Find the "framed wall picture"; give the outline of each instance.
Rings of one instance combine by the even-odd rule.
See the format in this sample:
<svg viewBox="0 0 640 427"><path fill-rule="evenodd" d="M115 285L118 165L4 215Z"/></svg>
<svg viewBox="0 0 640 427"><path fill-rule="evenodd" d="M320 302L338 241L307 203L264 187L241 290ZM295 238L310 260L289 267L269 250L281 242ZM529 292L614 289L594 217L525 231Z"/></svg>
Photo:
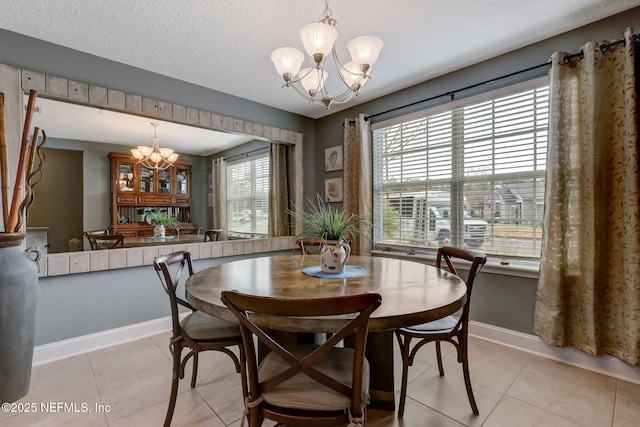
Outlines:
<svg viewBox="0 0 640 427"><path fill-rule="evenodd" d="M208 181L209 189L213 189L213 175L211 174L209 175L208 176Z"/></svg>
<svg viewBox="0 0 640 427"><path fill-rule="evenodd" d="M214 203L214 194L213 192L209 192L208 195L208 205L209 207L213 207Z"/></svg>
<svg viewBox="0 0 640 427"><path fill-rule="evenodd" d="M343 145L337 146L325 149L325 172L343 170Z"/></svg>
<svg viewBox="0 0 640 427"><path fill-rule="evenodd" d="M325 202L343 202L343 178L332 178L325 180Z"/></svg>

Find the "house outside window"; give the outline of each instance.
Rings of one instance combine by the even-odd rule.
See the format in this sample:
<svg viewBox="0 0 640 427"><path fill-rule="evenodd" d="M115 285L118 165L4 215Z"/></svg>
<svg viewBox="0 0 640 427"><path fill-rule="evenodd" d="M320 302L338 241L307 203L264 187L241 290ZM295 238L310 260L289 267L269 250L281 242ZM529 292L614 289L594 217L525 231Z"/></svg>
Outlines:
<svg viewBox="0 0 640 427"><path fill-rule="evenodd" d="M445 245L468 248L495 255L521 257L539 257L541 249L542 223L548 125L548 79L542 78L372 125L374 153L374 205L375 243L380 245L434 248Z"/></svg>
<svg viewBox="0 0 640 427"><path fill-rule="evenodd" d="M269 159L267 154L229 163L227 167L227 199L229 234L245 236L268 235L269 175Z"/></svg>

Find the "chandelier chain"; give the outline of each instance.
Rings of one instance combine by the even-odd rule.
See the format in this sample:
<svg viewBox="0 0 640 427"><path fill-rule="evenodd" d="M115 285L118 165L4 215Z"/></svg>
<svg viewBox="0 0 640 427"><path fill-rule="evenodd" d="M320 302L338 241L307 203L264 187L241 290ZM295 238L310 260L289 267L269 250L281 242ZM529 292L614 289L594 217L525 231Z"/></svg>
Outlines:
<svg viewBox="0 0 640 427"><path fill-rule="evenodd" d="M330 8L329 7L329 0L325 0L325 9L323 13L324 18L330 18L332 14L332 12Z"/></svg>

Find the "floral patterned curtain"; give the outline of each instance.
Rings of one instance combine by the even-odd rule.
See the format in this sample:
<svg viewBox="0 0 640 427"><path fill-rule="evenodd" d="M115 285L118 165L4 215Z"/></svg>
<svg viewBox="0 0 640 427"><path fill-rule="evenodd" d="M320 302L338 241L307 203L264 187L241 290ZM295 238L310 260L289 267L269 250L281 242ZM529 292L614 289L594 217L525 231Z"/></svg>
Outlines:
<svg viewBox="0 0 640 427"><path fill-rule="evenodd" d="M625 31L623 43L601 49L606 42L590 42L582 47L583 58L573 58L564 64L565 53L553 53L550 75L550 115L543 244L535 310L534 331L547 343L561 347L570 346L594 355L611 355L635 365L640 365L640 181L638 148L636 71L633 33L630 28Z"/></svg>
<svg viewBox="0 0 640 427"><path fill-rule="evenodd" d="M356 214L364 220L361 226L360 234L351 245L351 253L355 255L371 255L371 231L366 223L371 223L372 217L372 150L370 124L365 118L365 114L361 114L355 119L346 119L344 123L344 162L343 193L343 205L346 211Z"/></svg>
<svg viewBox="0 0 640 427"><path fill-rule="evenodd" d="M213 203L212 211L213 223L213 229L223 229L219 237L220 240L226 240L228 236L227 203L227 172L226 161L222 158L217 158L212 160L212 181Z"/></svg>

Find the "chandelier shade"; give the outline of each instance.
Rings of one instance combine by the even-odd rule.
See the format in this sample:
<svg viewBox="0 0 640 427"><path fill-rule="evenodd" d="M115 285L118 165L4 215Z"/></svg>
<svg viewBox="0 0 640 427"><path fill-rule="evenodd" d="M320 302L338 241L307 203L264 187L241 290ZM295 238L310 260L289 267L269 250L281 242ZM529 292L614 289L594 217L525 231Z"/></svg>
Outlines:
<svg viewBox="0 0 640 427"><path fill-rule="evenodd" d="M159 148L159 139L157 136L157 128L160 124L152 121L151 124L154 128L154 136L151 138L152 142L152 146L139 146L136 148L131 150L132 155L137 161L148 169L163 170L172 166L179 156L171 148Z"/></svg>
<svg viewBox="0 0 640 427"><path fill-rule="evenodd" d="M343 68L340 72L342 76L343 80L353 91L357 91L365 85L368 79L364 79L360 78L361 74L360 66L352 61L343 66ZM355 85L359 85L358 89Z"/></svg>
<svg viewBox="0 0 640 427"><path fill-rule="evenodd" d="M336 28L324 23L313 23L302 28L300 32L300 37L303 43L305 49L308 54L313 57L318 54L321 54L323 58L331 52L338 35Z"/></svg>
<svg viewBox="0 0 640 427"><path fill-rule="evenodd" d="M380 52L383 46L383 41L377 37L369 36L362 36L352 40L347 44L347 48L350 54L352 62L360 66L363 65L373 65L377 60Z"/></svg>
<svg viewBox="0 0 640 427"><path fill-rule="evenodd" d="M273 51L271 58L277 71L281 75L288 74L292 76L297 75L304 60L304 56L302 52L297 49L290 47L283 47Z"/></svg>
<svg viewBox="0 0 640 427"><path fill-rule="evenodd" d="M315 68L306 68L301 70L299 75L301 76L300 82L306 91L312 96L313 96L319 91L323 88L328 75L324 70Z"/></svg>
<svg viewBox="0 0 640 427"><path fill-rule="evenodd" d="M292 47L285 47L274 50L271 55L271 59L278 73L285 81L284 87L291 87L301 96L312 103L324 105L328 109L334 103L346 103L354 96L358 95L359 91L370 78L369 73L371 68L378 59L381 50L384 44L381 39L371 36L364 36L355 38L346 45L351 57L351 61L343 65L338 58L335 48L335 43L338 36L337 21L331 17L332 12L329 8L328 0L325 0L324 18L318 22L304 26L299 33L305 50L313 61L313 66L300 69L303 65L305 56L300 50ZM344 87L343 92L334 96L330 94L325 84L329 75L326 69L327 59L331 55L338 75Z"/></svg>

